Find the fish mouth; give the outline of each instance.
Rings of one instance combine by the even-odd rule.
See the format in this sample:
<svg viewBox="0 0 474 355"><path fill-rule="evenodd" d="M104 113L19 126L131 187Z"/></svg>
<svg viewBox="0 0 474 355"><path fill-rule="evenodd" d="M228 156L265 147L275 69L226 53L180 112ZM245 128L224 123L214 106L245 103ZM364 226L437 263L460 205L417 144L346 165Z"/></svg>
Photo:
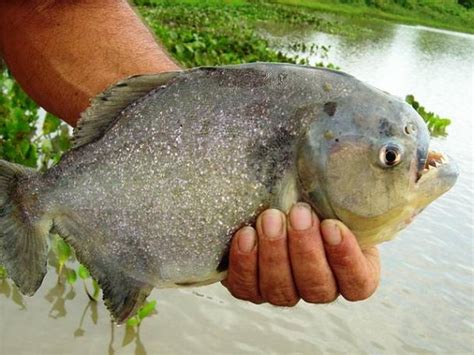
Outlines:
<svg viewBox="0 0 474 355"><path fill-rule="evenodd" d="M427 175L428 174L432 174L437 172L435 171L443 165L448 163L449 161L448 157L444 155L440 152L430 150L425 160L425 164L422 170L418 171L417 176L416 182L418 182L422 177Z"/></svg>
<svg viewBox="0 0 474 355"><path fill-rule="evenodd" d="M409 205L412 207L412 211L404 220L404 226L410 223L415 217L417 215L426 208L426 206L435 200L453 187L459 174L459 171L457 166L452 159L440 152L436 151L430 150L427 155L424 166L417 174L413 198Z"/></svg>
<svg viewBox="0 0 474 355"><path fill-rule="evenodd" d="M430 150L427 155L423 169L417 172L416 184L420 189L422 185L424 190L433 196L439 196L451 188L455 183L459 174L459 171L457 166L451 158L441 152Z"/></svg>

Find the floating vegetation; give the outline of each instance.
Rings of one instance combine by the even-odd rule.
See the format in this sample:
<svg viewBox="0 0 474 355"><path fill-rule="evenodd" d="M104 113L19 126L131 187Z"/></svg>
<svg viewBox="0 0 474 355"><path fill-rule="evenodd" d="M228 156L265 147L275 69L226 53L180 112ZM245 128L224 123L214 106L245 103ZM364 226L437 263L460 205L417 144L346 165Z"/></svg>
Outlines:
<svg viewBox="0 0 474 355"><path fill-rule="evenodd" d="M88 270L85 266L81 264L78 268L77 272L80 278L83 282L84 289L86 293L91 301L97 302L100 294L100 287L96 280L91 278L90 272ZM87 285L87 280L92 280L92 285L93 289L94 290L90 291Z"/></svg>
<svg viewBox="0 0 474 355"><path fill-rule="evenodd" d="M186 67L235 64L260 61L267 62L282 62L298 64L309 64L308 59L297 56L288 55L277 49L278 45L260 34L257 30L261 22L267 22L306 25L311 26L316 30L332 33L343 33L349 35L354 32L339 23L325 20L316 12L309 12L301 8L289 7L261 2L251 2L181 1L156 0L154 1L136 1L140 12L171 55L182 65Z"/></svg>
<svg viewBox="0 0 474 355"><path fill-rule="evenodd" d="M448 118L443 118L436 114L432 112L428 111L417 101L413 95L407 95L404 100L413 107L420 115L426 123L430 132L431 136L435 137L442 136L447 136L446 128L451 124L451 120Z"/></svg>
<svg viewBox="0 0 474 355"><path fill-rule="evenodd" d="M152 302L148 302L141 308L140 309L135 316L127 320L127 326L137 327L140 326L141 322L148 317L152 315L157 313L156 310L156 306L157 302L155 301L150 301Z"/></svg>
<svg viewBox="0 0 474 355"><path fill-rule="evenodd" d="M315 43L297 42L293 42L285 46L289 51L293 52L292 57L299 61L305 63L303 64L309 65L310 63L309 57L315 57L320 60L312 64L315 66L318 67L323 67L336 70L340 70L340 67L326 61L329 59L329 53L331 46L319 45ZM301 57L301 54L305 56L306 57ZM293 54L295 52L300 54Z"/></svg>

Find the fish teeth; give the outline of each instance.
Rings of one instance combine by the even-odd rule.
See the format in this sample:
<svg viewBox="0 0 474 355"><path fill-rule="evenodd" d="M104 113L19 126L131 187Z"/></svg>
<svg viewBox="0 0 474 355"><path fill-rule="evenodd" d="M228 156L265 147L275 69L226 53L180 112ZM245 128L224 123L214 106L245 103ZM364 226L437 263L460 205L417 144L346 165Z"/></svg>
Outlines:
<svg viewBox="0 0 474 355"><path fill-rule="evenodd" d="M427 157L427 158L423 172L429 171L429 170L433 168L437 168L441 165L446 163L447 161L445 157L441 153L434 151L430 151Z"/></svg>

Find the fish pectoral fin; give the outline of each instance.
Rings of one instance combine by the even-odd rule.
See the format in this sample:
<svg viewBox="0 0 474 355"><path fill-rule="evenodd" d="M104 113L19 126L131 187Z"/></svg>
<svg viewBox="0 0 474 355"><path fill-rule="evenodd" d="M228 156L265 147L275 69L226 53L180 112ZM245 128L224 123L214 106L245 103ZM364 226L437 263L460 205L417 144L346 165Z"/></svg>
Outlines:
<svg viewBox="0 0 474 355"><path fill-rule="evenodd" d="M112 316L114 321L120 324L135 315L153 289L152 285L143 281L136 279L127 274L123 265L118 265L116 260L112 259L110 251L105 248L95 234L83 227L73 214L62 214L54 218L54 228L58 231L60 236L74 249L77 259L88 268L92 277L97 281L102 290L104 302Z"/></svg>

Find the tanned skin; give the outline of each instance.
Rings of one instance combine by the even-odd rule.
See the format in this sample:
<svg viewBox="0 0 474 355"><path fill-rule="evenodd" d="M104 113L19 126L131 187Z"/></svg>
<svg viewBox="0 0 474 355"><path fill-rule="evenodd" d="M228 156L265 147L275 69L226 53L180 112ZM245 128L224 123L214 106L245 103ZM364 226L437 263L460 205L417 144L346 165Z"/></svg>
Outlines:
<svg viewBox="0 0 474 355"><path fill-rule="evenodd" d="M139 17L125 0L0 0L0 51L8 67L22 87L39 105L74 126L92 98L117 81L132 75L180 70L179 66L168 56ZM265 210L257 219L256 228L246 227L238 231L232 240L228 277L223 283L235 297L257 303L267 302L279 306L293 306L301 299L311 303L325 303L333 301L340 295L351 301L367 299L375 290L379 282L380 272L380 262L377 249L360 250L353 233L339 221L326 220L321 223L307 204L297 203L287 215L275 209Z"/></svg>

